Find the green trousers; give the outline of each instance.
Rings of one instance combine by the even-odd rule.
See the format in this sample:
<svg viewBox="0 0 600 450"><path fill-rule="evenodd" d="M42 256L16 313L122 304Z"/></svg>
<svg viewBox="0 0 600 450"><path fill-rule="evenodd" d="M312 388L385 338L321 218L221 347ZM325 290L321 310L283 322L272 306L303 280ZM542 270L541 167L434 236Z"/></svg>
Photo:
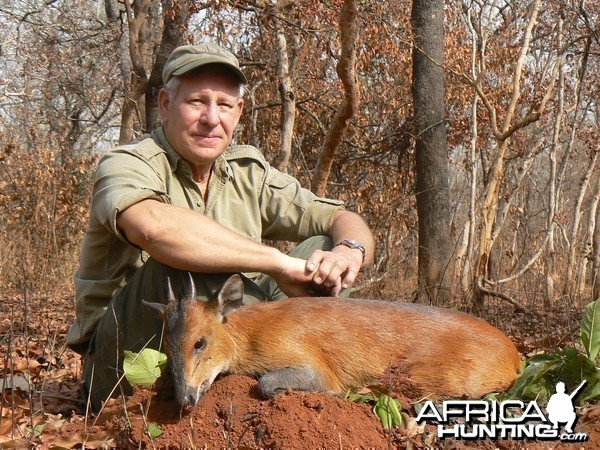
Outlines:
<svg viewBox="0 0 600 450"><path fill-rule="evenodd" d="M162 331L162 322L147 308L142 303L142 299L149 302L168 303L167 277L170 281L177 299L189 291L189 276L187 272L175 269L150 259L138 270L127 284L115 293L90 342L88 353L84 356L82 393L85 399L89 399L92 411L98 411L105 400L123 394L128 395L132 393L132 388L122 375L123 357L124 349L138 352L145 348L159 349ZM272 278L263 275L256 282L244 277L244 304L250 304L260 301L277 300L286 297ZM198 298L202 300L210 299L229 277L231 273L215 274L192 273ZM332 240L322 235L306 239L290 252L290 256L306 259L317 249L328 250L332 248Z"/></svg>

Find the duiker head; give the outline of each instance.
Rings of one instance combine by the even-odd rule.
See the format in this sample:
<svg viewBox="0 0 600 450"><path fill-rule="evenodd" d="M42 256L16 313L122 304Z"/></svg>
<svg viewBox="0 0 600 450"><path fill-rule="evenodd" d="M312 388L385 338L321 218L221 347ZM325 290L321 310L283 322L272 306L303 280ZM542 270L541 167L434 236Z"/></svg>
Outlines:
<svg viewBox="0 0 600 450"><path fill-rule="evenodd" d="M242 305L243 293L243 283L239 275L234 275L228 279L216 295L210 301L198 300L194 283L190 273L188 293L177 299L168 280L168 304L142 302L148 307L164 322L164 348L168 361L177 400L184 407L191 407L200 401L217 376L228 369L234 348L233 340L225 328L227 314Z"/></svg>

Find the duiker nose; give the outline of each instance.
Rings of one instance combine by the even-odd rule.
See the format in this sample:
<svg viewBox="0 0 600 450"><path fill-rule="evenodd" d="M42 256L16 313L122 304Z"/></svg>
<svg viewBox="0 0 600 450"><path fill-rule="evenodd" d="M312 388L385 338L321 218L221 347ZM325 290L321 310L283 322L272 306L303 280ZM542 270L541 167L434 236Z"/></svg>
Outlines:
<svg viewBox="0 0 600 450"><path fill-rule="evenodd" d="M191 407L195 406L199 399L198 398L197 390L188 386L187 386L184 393L183 401L181 402L183 407Z"/></svg>

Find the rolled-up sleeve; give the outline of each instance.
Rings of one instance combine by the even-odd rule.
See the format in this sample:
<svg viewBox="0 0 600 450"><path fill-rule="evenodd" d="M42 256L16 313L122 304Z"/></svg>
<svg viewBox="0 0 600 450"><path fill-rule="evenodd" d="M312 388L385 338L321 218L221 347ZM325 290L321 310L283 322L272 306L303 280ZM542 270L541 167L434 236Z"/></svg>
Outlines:
<svg viewBox="0 0 600 450"><path fill-rule="evenodd" d="M267 239L286 240L298 242L315 235L327 235L330 229L333 217L337 211L344 209L343 202L319 197L307 189L303 188L295 178L269 167L267 170L260 201L263 220L263 237Z"/></svg>
<svg viewBox="0 0 600 450"><path fill-rule="evenodd" d="M96 220L120 239L127 241L117 226L117 215L129 207L145 199L154 199L164 202L170 202L166 191L164 182L146 160L140 158L125 147L114 150L106 154L99 164L96 176L91 207L91 213Z"/></svg>

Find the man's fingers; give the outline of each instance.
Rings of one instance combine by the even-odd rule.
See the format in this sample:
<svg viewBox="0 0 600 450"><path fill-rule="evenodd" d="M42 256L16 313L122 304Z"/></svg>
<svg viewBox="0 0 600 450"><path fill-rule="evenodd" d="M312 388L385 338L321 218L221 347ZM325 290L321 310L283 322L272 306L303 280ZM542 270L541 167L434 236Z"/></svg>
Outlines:
<svg viewBox="0 0 600 450"><path fill-rule="evenodd" d="M341 277L346 271L348 267L348 261L343 258L335 257L330 257L323 260L320 265L317 272L314 277L315 283L324 285L327 287L332 287L338 284L341 286Z"/></svg>
<svg viewBox="0 0 600 450"><path fill-rule="evenodd" d="M345 289L354 284L359 272L357 270L353 270L349 268L346 272L342 280L341 285L342 289Z"/></svg>
<svg viewBox="0 0 600 450"><path fill-rule="evenodd" d="M331 295L338 296L342 289L344 289L352 285L356 279L360 268L355 260L352 250L345 247L341 247L337 252L329 251L315 250L306 262L306 270L309 272L315 287L320 286L324 287Z"/></svg>
<svg viewBox="0 0 600 450"><path fill-rule="evenodd" d="M309 273L314 274L319 268L325 254L322 250L315 250L306 262L306 268Z"/></svg>

